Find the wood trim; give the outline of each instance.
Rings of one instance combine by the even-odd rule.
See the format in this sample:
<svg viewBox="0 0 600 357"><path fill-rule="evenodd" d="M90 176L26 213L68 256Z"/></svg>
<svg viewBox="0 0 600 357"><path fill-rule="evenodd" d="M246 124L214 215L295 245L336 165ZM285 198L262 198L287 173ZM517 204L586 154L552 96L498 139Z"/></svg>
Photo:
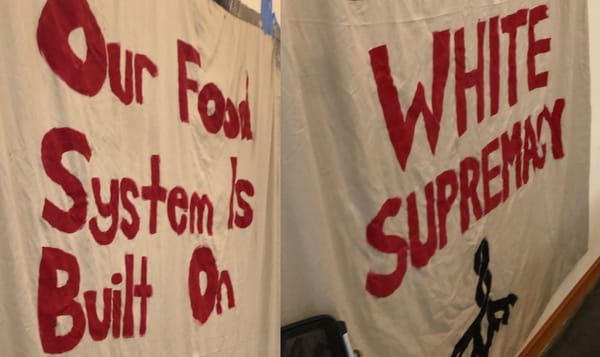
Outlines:
<svg viewBox="0 0 600 357"><path fill-rule="evenodd" d="M547 348L550 343L556 336L560 329L564 324L574 313L575 309L579 307L583 300L598 280L600 276L600 257L598 257L565 298L552 314L545 322L520 352L519 357L529 357L538 356Z"/></svg>

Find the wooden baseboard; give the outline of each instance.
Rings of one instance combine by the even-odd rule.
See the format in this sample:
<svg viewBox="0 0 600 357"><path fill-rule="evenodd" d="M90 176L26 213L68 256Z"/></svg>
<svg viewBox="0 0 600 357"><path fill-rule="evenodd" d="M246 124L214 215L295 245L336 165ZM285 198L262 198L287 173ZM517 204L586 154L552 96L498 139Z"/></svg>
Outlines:
<svg viewBox="0 0 600 357"><path fill-rule="evenodd" d="M600 276L600 256L595 261L573 288L562 302L536 333L522 350L518 357L537 357L547 348L550 343L556 336L563 324L575 313L575 309L580 305L585 297L592 288Z"/></svg>

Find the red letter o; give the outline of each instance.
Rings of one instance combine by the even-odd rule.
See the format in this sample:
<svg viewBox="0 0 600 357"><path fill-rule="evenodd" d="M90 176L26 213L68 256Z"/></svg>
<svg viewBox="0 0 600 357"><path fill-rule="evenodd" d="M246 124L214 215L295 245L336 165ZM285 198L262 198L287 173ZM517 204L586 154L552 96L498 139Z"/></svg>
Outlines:
<svg viewBox="0 0 600 357"><path fill-rule="evenodd" d="M41 13L38 25L37 34L38 48L53 71L74 90L84 95L93 96L99 92L103 85L106 76L107 66L106 44L98 24L86 0L48 0ZM68 39L71 32L79 27L83 27L87 48L87 53L85 62L78 58L70 46Z"/></svg>
<svg viewBox="0 0 600 357"><path fill-rule="evenodd" d="M194 319L201 323L205 323L208 319L214 308L217 294L219 274L214 256L210 248L206 247L199 247L194 250L189 267L188 283L190 302ZM206 272L207 284L204 294L201 293L200 278L200 272Z"/></svg>
<svg viewBox="0 0 600 357"><path fill-rule="evenodd" d="M201 90L198 95L198 110L205 128L209 133L216 134L222 127L224 118L225 100L222 93L214 83L207 83ZM211 116L208 112L208 104L210 101L214 101L214 111Z"/></svg>

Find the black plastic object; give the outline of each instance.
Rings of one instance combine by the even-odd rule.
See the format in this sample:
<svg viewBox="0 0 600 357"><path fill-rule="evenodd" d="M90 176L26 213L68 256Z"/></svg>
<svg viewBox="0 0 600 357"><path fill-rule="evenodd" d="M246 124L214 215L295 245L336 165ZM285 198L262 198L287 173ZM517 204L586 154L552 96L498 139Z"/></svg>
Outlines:
<svg viewBox="0 0 600 357"><path fill-rule="evenodd" d="M346 350L343 337L347 332L345 323L339 321L328 315L319 315L281 327L281 357L346 357L349 355Z"/></svg>

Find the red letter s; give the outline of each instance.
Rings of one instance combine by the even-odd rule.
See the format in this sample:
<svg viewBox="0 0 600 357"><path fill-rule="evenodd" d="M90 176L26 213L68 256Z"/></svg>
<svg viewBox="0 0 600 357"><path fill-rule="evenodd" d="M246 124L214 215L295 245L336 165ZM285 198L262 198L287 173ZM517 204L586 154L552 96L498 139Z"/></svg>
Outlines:
<svg viewBox="0 0 600 357"><path fill-rule="evenodd" d="M381 252L397 255L397 263L396 268L391 274L381 274L369 271L366 282L366 290L373 295L377 297L386 297L390 295L400 286L407 269L407 258L408 244L402 237L394 235L386 235L383 231L385 220L389 217L393 217L397 215L401 206L401 198L390 198L384 203L374 219L368 225L366 231L367 241L371 246Z"/></svg>
<svg viewBox="0 0 600 357"><path fill-rule="evenodd" d="M73 204L68 211L64 211L47 199L45 199L42 216L51 225L62 232L71 233L78 231L86 222L87 210L87 195L81 182L62 165L61 161L63 153L70 151L76 151L84 156L88 162L91 157L91 149L84 134L70 128L54 128L47 133L42 140L41 149L41 157L44 169L47 175L51 180L60 185L66 194L73 200Z"/></svg>

